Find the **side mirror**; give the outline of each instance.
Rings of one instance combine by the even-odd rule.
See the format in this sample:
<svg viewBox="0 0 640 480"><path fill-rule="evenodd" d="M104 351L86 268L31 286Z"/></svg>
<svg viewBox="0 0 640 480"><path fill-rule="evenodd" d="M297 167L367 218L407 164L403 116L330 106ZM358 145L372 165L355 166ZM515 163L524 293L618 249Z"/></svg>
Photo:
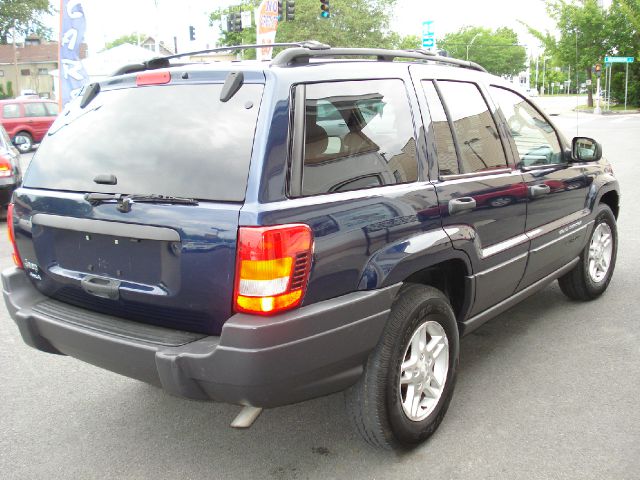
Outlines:
<svg viewBox="0 0 640 480"><path fill-rule="evenodd" d="M602 157L602 148L600 144L592 138L584 137L574 137L572 141L572 158L577 161L588 162L599 161Z"/></svg>

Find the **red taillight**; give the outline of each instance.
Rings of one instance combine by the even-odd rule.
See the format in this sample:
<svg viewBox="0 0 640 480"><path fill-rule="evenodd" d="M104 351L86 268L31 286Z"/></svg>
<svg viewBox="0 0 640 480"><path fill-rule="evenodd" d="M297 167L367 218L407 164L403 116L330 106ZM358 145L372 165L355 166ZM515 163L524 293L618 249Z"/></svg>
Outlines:
<svg viewBox="0 0 640 480"><path fill-rule="evenodd" d="M13 212L14 206L13 204L9 204L7 212L7 216L8 236L13 249L13 253L12 254L14 263L18 268L23 269L23 264L18 252L17 246L15 241L15 237L13 219Z"/></svg>
<svg viewBox="0 0 640 480"><path fill-rule="evenodd" d="M238 240L235 289L234 294L234 307L237 312L243 312L266 315L274 314L297 306L301 303L305 293L310 269L313 246L313 236L309 225L293 224L267 227L239 227Z"/></svg>
<svg viewBox="0 0 640 480"><path fill-rule="evenodd" d="M164 71L152 71L138 74L136 78L136 85L139 86L151 85L166 84L171 81L171 73Z"/></svg>
<svg viewBox="0 0 640 480"><path fill-rule="evenodd" d="M0 178L4 178L13 176L13 171L12 166L10 161L5 158L1 156L0 157Z"/></svg>

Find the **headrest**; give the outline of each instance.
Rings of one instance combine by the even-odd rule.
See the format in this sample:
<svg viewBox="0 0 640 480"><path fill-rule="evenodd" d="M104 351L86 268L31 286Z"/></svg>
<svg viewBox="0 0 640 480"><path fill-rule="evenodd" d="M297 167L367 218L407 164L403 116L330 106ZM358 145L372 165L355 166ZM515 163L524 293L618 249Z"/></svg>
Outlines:
<svg viewBox="0 0 640 480"><path fill-rule="evenodd" d="M305 163L314 163L322 160L322 155L326 152L328 145L328 135L325 129L316 124L314 121L306 121L306 128L305 157ZM306 120L310 120L308 116Z"/></svg>

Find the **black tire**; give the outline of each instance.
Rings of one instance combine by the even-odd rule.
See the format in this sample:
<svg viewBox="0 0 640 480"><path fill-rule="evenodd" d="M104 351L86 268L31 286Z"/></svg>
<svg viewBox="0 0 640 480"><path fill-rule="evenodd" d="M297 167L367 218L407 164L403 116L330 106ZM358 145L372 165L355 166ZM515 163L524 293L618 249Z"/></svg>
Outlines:
<svg viewBox="0 0 640 480"><path fill-rule="evenodd" d="M27 132L23 131L18 133L14 136L14 140L18 137L23 137L26 143L17 144L16 147L20 153L27 153L32 150L33 146L33 137Z"/></svg>
<svg viewBox="0 0 640 480"><path fill-rule="evenodd" d="M438 290L432 287L408 283L401 291L391 310L387 325L379 342L369 358L362 376L358 382L344 393L348 414L356 429L367 442L373 446L388 449L407 448L418 445L434 433L443 419L453 394L459 355L459 334L454 313L446 296ZM401 400L401 389L399 385L401 366L409 343L417 329L427 321L435 321L443 328L448 341L448 370L440 398L427 417L419 421L413 421L404 412Z"/></svg>
<svg viewBox="0 0 640 480"><path fill-rule="evenodd" d="M564 294L571 299L575 300L586 301L595 299L601 295L607 289L613 274L615 267L618 246L617 244L618 240L615 216L609 207L604 204L597 206L597 211L595 220L591 235L583 251L580 256L580 261L571 271L558 279L559 286ZM608 225L612 234L612 254L608 269L604 278L598 282L594 281L589 273L589 249L594 234L599 224L604 223Z"/></svg>

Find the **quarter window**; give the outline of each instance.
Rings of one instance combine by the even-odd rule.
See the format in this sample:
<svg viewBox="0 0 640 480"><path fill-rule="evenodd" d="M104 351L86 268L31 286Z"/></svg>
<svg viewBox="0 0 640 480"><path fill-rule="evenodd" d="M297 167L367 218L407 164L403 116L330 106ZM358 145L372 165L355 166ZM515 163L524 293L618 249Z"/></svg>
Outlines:
<svg viewBox="0 0 640 480"><path fill-rule="evenodd" d="M448 111L455 135L460 155L460 173L473 173L508 167L506 158L496 125L485 101L477 86L473 83L446 81L438 81L438 86L442 94L444 102L448 106Z"/></svg>
<svg viewBox="0 0 640 480"><path fill-rule="evenodd" d="M305 123L305 143L302 186L302 195L312 195L417 181L418 176L415 139L411 113L404 84L401 80L374 80L370 81L337 82L306 85Z"/></svg>
<svg viewBox="0 0 640 480"><path fill-rule="evenodd" d="M18 118L20 117L20 113L18 104L7 104L3 106L3 116L5 119L14 118Z"/></svg>
<svg viewBox="0 0 640 480"><path fill-rule="evenodd" d="M497 102L507 122L511 135L512 145L518 153L520 167L526 167L540 165L558 164L562 162L561 149L555 130L545 119L543 115L521 96L509 90L498 87L491 87L492 96Z"/></svg>

